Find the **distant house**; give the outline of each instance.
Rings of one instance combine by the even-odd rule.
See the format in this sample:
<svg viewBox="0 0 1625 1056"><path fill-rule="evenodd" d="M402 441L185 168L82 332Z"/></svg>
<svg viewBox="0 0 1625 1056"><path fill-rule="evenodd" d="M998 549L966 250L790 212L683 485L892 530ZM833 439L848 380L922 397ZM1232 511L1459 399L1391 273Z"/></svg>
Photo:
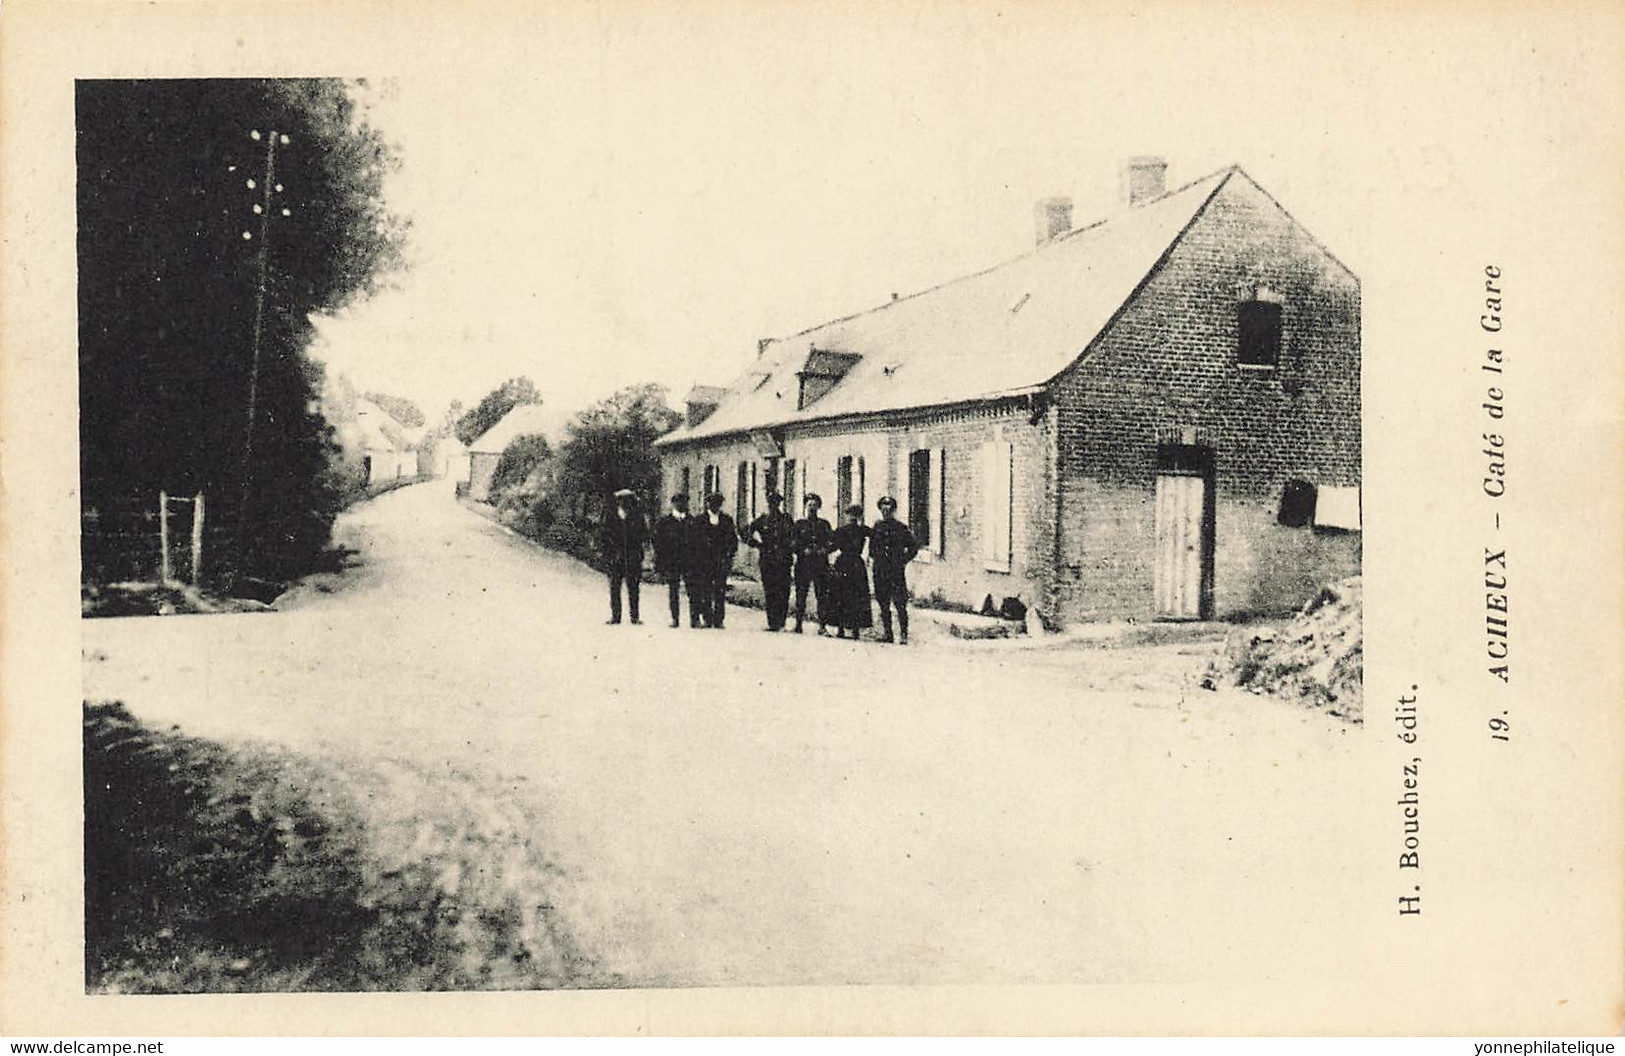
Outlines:
<svg viewBox="0 0 1625 1056"><path fill-rule="evenodd" d="M1073 230L1066 198L1038 202L1036 249L990 269L761 345L747 369L727 387L690 392L687 422L658 441L667 492L723 493L741 523L765 509L765 490L779 487L796 510L806 491L820 492L832 521L848 503L861 503L872 522L880 494L891 493L924 548L910 575L915 593L972 605L1013 596L1062 619L1133 618L1193 619L1279 611L1298 605L1323 582L1357 572L1361 563L1360 288L1359 279L1242 170L1233 166L1166 193L1161 159L1137 157L1124 170L1125 208L1108 220Z"/></svg>
<svg viewBox="0 0 1625 1056"><path fill-rule="evenodd" d="M356 444L361 462L364 483L369 486L419 475L419 466L414 431L402 426L379 405L363 397L356 404Z"/></svg>
<svg viewBox="0 0 1625 1056"><path fill-rule="evenodd" d="M489 501L492 478L502 454L512 442L522 436L533 435L550 436L557 428L556 413L540 404L521 404L515 406L501 419L473 441L467 448L468 466L465 486L458 489L476 501Z"/></svg>

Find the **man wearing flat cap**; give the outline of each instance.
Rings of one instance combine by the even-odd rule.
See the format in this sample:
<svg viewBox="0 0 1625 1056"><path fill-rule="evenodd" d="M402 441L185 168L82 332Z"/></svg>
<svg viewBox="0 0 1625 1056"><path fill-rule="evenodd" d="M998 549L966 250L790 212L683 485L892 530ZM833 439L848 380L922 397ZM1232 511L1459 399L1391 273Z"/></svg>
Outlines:
<svg viewBox="0 0 1625 1056"><path fill-rule="evenodd" d="M701 625L703 591L700 582L701 565L697 534L697 519L688 515L689 502L687 493L672 495L670 511L655 523L653 538L656 575L668 585L671 628L680 626L680 594L685 585L689 603L690 626L696 628Z"/></svg>
<svg viewBox="0 0 1625 1056"><path fill-rule="evenodd" d="M697 520L697 551L700 564L699 573L703 590L702 619L704 626L719 629L724 626L726 603L726 584L740 540L732 517L722 511L726 500L719 491L707 496L705 513Z"/></svg>
<svg viewBox="0 0 1625 1056"><path fill-rule="evenodd" d="M639 624L639 589L648 534L642 513L636 508L635 495L629 488L614 492L614 509L605 519L600 531L600 553L609 582L611 609L609 624L620 624L622 617L621 592L624 584L631 624Z"/></svg>
<svg viewBox="0 0 1625 1056"><path fill-rule="evenodd" d="M776 491L770 491L767 496L769 511L755 519L744 532L744 542L758 551L759 570L763 589L768 632L777 632L783 630L787 618L790 592L795 525L791 517L783 511L784 496Z"/></svg>
<svg viewBox="0 0 1625 1056"><path fill-rule="evenodd" d="M920 551L909 526L895 518L896 500L884 495L877 504L881 517L871 531L870 550L875 598L879 606L882 628L881 642L894 642L892 608L896 609L898 636L897 641L908 644L908 627L906 566Z"/></svg>

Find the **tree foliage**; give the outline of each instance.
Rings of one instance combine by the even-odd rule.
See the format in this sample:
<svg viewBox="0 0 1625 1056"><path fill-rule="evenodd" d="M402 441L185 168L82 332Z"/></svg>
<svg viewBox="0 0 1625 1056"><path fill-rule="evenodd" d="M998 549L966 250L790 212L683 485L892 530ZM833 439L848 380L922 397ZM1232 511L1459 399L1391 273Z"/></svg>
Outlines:
<svg viewBox="0 0 1625 1056"><path fill-rule="evenodd" d="M556 489L573 501L575 515L600 515L615 490L629 488L647 500L654 498L660 487L660 466L652 442L679 424L682 416L667 405L665 388L654 383L626 387L579 413L567 426L567 438L560 449Z"/></svg>
<svg viewBox="0 0 1625 1056"><path fill-rule="evenodd" d="M490 482L490 491L493 496L500 497L509 490L523 485L536 469L545 469L552 455L551 446L545 436L536 434L518 436L505 448L499 458Z"/></svg>
<svg viewBox="0 0 1625 1056"><path fill-rule="evenodd" d="M212 551L215 561L273 580L299 575L325 545L340 495L331 473L332 431L314 406L322 371L305 353L314 334L310 318L369 295L400 263L405 226L384 207L381 185L395 158L381 136L361 119L344 84L336 80L201 80L77 81L76 88L79 351L81 415L81 482L83 506L109 522L151 501L160 488L175 494L206 493L212 523L240 529L222 534ZM247 455L248 411L258 288L264 278L251 458ZM274 149L275 170L267 182L267 154Z"/></svg>
<svg viewBox="0 0 1625 1056"><path fill-rule="evenodd" d="M529 377L521 376L509 379L488 394L473 408L458 418L455 430L457 438L467 446L502 419L513 407L523 404L540 404L544 401Z"/></svg>

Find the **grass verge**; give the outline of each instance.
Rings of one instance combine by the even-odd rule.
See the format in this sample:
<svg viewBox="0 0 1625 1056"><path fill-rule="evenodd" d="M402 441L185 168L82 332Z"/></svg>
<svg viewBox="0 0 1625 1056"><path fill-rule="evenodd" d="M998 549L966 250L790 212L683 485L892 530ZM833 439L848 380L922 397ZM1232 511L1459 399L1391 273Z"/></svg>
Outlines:
<svg viewBox="0 0 1625 1056"><path fill-rule="evenodd" d="M614 985L571 940L555 908L564 877L535 850L534 821L468 776L383 763L344 766L267 747L234 747L149 728L118 704L86 704L84 720L86 989L94 993L138 993L518 989Z"/></svg>

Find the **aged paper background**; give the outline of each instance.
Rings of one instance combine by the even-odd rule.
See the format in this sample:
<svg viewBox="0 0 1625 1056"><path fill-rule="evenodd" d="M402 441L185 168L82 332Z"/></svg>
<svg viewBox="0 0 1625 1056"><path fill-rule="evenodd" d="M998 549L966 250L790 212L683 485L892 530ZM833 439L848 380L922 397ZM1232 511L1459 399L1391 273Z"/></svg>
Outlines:
<svg viewBox="0 0 1625 1056"><path fill-rule="evenodd" d="M753 1032L1616 1033L1625 1019L1625 782L1621 662L1622 346L1625 289L1625 10L1616 4L1092 4L549 4L10 4L0 25L0 352L4 474L3 920L0 926L0 1029L9 1034ZM683 40L693 34L736 59L692 72L749 94L762 66L797 58L836 86L879 65L913 63L923 99L962 76L992 96L1033 76L1022 55L1060 50L1118 82L1125 123L1145 127L1144 149L1172 155L1216 148L1257 175L1271 164L1256 153L1283 138L1326 173L1322 187L1276 191L1323 236L1327 217L1359 239L1364 315L1366 666L1365 784L1345 790L1364 820L1345 837L1365 851L1366 874L1325 878L1324 915L1290 925L1305 971L1278 972L1243 948L1226 976L1111 986L812 988L472 995L85 998L82 987L79 746L73 82L76 77L339 75L436 82L447 92L490 70L587 80L609 42ZM1500 266L1506 291L1511 486L1499 540L1511 551L1513 672L1509 688L1485 675L1481 563L1490 512L1479 490L1483 267ZM1426 914L1409 920L1396 915L1399 780L1391 701L1418 684L1425 746ZM972 154L993 131L971 110L932 116ZM1490 741L1485 722L1504 708L1515 718L1511 742ZM1282 885L1315 884L1292 868L1294 847L1276 846ZM974 70L924 57L981 55ZM681 246L641 246L682 267ZM1259 936L1278 936L1282 921L1258 920ZM514 97L516 130L525 124L523 91ZM1058 114L1071 86L1054 83Z"/></svg>

